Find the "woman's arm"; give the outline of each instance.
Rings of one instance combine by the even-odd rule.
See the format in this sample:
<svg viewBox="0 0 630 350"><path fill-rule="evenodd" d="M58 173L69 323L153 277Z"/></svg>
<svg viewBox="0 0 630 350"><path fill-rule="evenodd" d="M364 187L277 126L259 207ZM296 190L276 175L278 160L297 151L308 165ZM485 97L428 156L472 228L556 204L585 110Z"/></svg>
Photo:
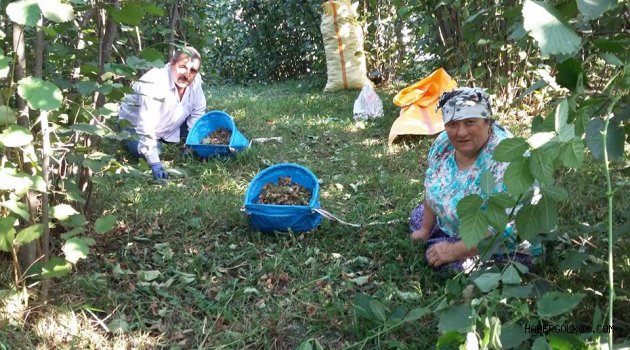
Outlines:
<svg viewBox="0 0 630 350"><path fill-rule="evenodd" d="M424 209L422 221L422 227L418 230L414 231L410 237L414 240L427 240L429 237L434 226L436 222L436 217L434 213L428 204L425 197L423 205Z"/></svg>

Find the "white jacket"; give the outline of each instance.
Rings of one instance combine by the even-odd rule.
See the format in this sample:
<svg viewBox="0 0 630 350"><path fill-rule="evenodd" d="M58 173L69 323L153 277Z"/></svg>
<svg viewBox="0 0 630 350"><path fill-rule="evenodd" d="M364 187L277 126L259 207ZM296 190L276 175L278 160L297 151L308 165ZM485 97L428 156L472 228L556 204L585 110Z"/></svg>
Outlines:
<svg viewBox="0 0 630 350"><path fill-rule="evenodd" d="M202 82L199 73L188 87L180 100L175 83L172 76L170 62L162 68L153 68L142 76L132 87L135 93L126 96L121 104L119 112L119 118L128 120L135 127L135 131L139 135L138 152L144 155L149 164L159 162L158 140L163 139L168 142L180 142L180 126L187 120L189 129L206 111L206 100L201 86Z"/></svg>

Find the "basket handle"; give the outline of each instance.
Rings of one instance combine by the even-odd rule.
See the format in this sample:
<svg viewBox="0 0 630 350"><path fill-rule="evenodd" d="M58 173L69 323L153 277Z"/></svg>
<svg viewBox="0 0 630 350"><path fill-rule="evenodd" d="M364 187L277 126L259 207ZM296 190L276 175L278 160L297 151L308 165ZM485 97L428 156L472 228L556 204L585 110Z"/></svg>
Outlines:
<svg viewBox="0 0 630 350"><path fill-rule="evenodd" d="M319 214L325 218L332 221L337 222L343 225L354 227L363 227L377 225L388 225L396 223L403 221L400 219L395 219L384 222L378 221L371 222L366 224L362 224L350 223L343 220L335 216L327 210L320 208L312 208L312 212Z"/></svg>

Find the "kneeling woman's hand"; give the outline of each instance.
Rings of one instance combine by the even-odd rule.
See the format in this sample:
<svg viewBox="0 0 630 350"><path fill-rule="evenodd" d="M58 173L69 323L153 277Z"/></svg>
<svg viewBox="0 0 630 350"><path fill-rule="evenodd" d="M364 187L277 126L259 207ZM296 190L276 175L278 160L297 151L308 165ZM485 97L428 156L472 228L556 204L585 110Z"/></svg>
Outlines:
<svg viewBox="0 0 630 350"><path fill-rule="evenodd" d="M431 233L429 229L426 229L423 227L418 230L412 232L411 237L412 240L421 240L425 241L429 238L430 234Z"/></svg>
<svg viewBox="0 0 630 350"><path fill-rule="evenodd" d="M444 264L448 263L473 256L477 254L477 248L467 249L462 241L452 243L450 242L442 242L434 244L427 252L427 259L430 266L438 267Z"/></svg>

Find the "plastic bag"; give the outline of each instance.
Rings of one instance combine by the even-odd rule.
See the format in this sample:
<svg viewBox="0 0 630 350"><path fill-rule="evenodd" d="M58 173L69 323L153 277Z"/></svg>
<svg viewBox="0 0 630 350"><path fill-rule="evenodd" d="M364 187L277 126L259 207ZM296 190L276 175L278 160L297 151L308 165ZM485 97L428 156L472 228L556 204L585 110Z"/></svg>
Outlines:
<svg viewBox="0 0 630 350"><path fill-rule="evenodd" d="M371 84L365 84L362 89L358 97L354 102L353 117L354 121L360 121L383 116L383 105L381 100L377 93L372 88Z"/></svg>

